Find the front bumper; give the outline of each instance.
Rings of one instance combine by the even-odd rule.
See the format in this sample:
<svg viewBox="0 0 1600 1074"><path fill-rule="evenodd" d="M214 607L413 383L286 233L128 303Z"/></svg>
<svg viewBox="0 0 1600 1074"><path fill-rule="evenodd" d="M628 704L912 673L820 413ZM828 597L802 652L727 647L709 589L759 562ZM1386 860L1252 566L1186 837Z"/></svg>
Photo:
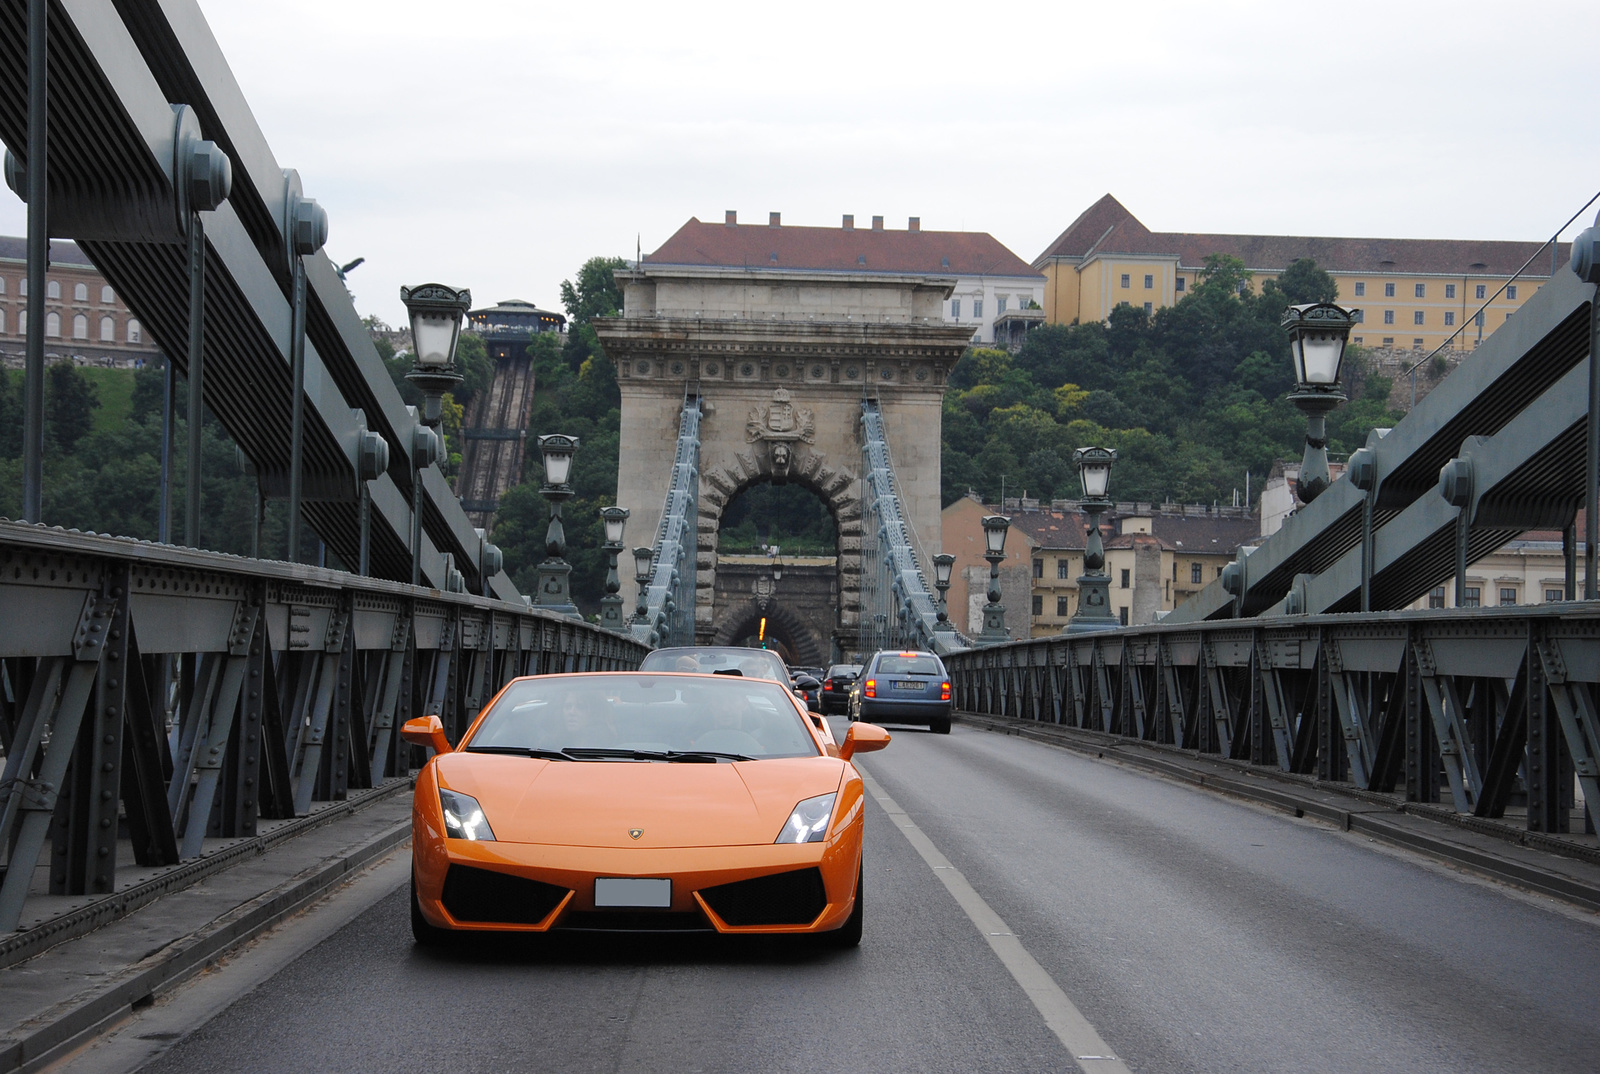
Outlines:
<svg viewBox="0 0 1600 1074"><path fill-rule="evenodd" d="M443 839L414 825L413 857L418 904L423 916L434 926L466 931L509 931L542 932L571 928L649 931L699 928L732 934L813 933L840 928L853 907L860 852L860 823L848 827L826 843L700 848L605 848ZM729 924L713 907L730 905L726 899L704 891L740 882L815 868L821 876L823 908L809 921L748 925ZM451 865L492 872L556 887L549 900L555 906L536 921L518 921L515 909L504 915L512 920L464 920L452 915L444 900L446 876ZM657 909L595 907L595 879L601 877L666 878L672 881L670 906Z"/></svg>

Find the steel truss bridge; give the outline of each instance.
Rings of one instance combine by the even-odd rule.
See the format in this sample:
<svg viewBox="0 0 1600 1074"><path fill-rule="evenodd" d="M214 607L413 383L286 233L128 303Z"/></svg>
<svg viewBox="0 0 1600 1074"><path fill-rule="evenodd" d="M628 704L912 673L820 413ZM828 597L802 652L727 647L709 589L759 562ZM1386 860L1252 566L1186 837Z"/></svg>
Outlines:
<svg viewBox="0 0 1600 1074"><path fill-rule="evenodd" d="M248 457L267 494L283 495L289 484L297 294L304 294L304 517L344 564L360 562L362 529L370 528L371 577L0 521L0 861L0 932L16 929L47 842L50 893L75 895L115 893L119 829L129 836L138 866L173 864L200 855L204 838L253 836L258 820L304 816L314 804L409 774L422 755L400 742L397 726L410 716L437 713L455 738L502 683L519 674L635 667L645 648L631 639L530 607L499 568L437 467L414 459L432 440L397 393L329 259L295 253L300 180L276 162L197 6L188 0L56 0L48 4L47 185L51 235L76 240L182 372L198 330L205 404ZM29 126L29 3L0 3L0 135L25 173ZM232 194L213 211L191 213L184 172L200 138L212 140L232 165ZM370 433L388 443L388 469L362 480ZM421 587L411 587L413 511L421 514Z"/></svg>

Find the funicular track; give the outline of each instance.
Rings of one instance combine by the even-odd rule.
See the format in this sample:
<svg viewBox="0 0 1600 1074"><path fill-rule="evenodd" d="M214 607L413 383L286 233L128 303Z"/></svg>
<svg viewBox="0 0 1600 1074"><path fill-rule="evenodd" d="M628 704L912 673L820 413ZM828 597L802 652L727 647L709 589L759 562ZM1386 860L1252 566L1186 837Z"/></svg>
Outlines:
<svg viewBox="0 0 1600 1074"><path fill-rule="evenodd" d="M521 479L526 442L526 430L536 385L532 362L524 355L498 358L490 390L475 397L466 415L462 464L456 487L462 506L475 526L490 531L500 498Z"/></svg>

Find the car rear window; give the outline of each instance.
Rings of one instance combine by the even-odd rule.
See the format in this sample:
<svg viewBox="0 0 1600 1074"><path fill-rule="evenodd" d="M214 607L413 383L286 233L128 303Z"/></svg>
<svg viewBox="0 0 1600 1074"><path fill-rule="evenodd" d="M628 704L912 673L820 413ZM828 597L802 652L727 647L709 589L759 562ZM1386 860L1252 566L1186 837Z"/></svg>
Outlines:
<svg viewBox="0 0 1600 1074"><path fill-rule="evenodd" d="M917 675L941 675L941 669L937 661L930 657L885 656L880 659L877 670L879 674L888 675L912 674Z"/></svg>
<svg viewBox="0 0 1600 1074"><path fill-rule="evenodd" d="M725 648L671 648L655 650L647 654L638 669L642 671L682 671L696 673L730 673L734 671L747 678L759 678L782 682L789 681L788 670L776 653L769 651L729 647Z"/></svg>

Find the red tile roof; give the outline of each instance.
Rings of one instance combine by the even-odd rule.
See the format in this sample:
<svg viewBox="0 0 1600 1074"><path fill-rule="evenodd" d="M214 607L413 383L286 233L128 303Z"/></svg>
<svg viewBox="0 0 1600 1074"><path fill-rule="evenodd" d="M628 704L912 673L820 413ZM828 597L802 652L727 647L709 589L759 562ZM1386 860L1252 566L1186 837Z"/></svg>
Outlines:
<svg viewBox="0 0 1600 1074"><path fill-rule="evenodd" d="M1092 254L1139 254L1177 257L1181 269L1201 269L1208 254L1224 254L1240 258L1252 270L1281 272L1297 259L1309 257L1326 270L1340 272L1510 276L1532 256L1526 275L1540 278L1549 276L1549 249L1534 258L1542 243L1516 241L1352 238L1151 232L1109 193L1084 212L1033 262L1037 267L1050 257L1084 258ZM1570 244L1557 244L1556 263L1565 264L1570 252Z"/></svg>
<svg viewBox="0 0 1600 1074"><path fill-rule="evenodd" d="M656 251L642 259L646 265L737 267L766 270L799 270L955 276L1003 276L1041 279L1040 274L986 232L915 231L706 223L692 217Z"/></svg>

